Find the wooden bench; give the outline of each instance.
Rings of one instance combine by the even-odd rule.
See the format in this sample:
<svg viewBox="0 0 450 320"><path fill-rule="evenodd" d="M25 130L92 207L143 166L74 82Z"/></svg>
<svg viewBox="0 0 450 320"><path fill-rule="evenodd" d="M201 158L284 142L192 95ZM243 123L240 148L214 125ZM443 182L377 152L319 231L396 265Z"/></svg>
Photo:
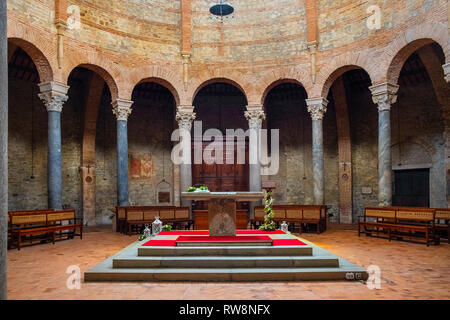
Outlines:
<svg viewBox="0 0 450 320"><path fill-rule="evenodd" d="M450 208L436 208L435 211L435 217L436 221L435 223L435 227L441 238L443 237L443 233L442 231L446 232L446 235L447 241L450 245Z"/></svg>
<svg viewBox="0 0 450 320"><path fill-rule="evenodd" d="M272 207L274 214L274 222L279 223L283 221L294 224L299 222L300 226L300 234L302 231L302 226L305 224L311 224L316 225L316 230L318 234L326 230L326 206L322 205L273 205ZM263 222L265 214L264 206L255 206L255 212L254 219L251 220L253 227L256 228L256 222Z"/></svg>
<svg viewBox="0 0 450 320"><path fill-rule="evenodd" d="M33 239L33 235L46 235L46 239L51 240L54 244L57 235L61 238L66 234L68 239L79 235L82 240L82 219L76 217L75 210L70 209L68 210L45 210L30 212L13 212L9 213L11 239L8 243L8 248L11 248L11 243L16 242L19 251L22 246L23 237L30 236L30 242L32 243ZM70 231L64 234L63 231ZM77 228L79 230L78 234L76 232ZM69 222L66 224L63 222Z"/></svg>
<svg viewBox="0 0 450 320"><path fill-rule="evenodd" d="M186 228L189 229L194 221L189 217L189 207L161 206L118 206L116 210L117 211L116 220L118 231L130 235L139 232L142 225L154 223L153 222L158 215L160 219L164 224L173 224L175 228L179 224L186 223Z"/></svg>
<svg viewBox="0 0 450 320"><path fill-rule="evenodd" d="M435 226L435 209L429 208L397 207L385 207L381 208L371 207L365 208L364 216L358 217L358 237L362 232L368 236L375 232L377 236L386 235L390 242L393 236L398 239L403 239L403 237L414 238L424 238L427 246L432 242L439 245L439 239L436 235Z"/></svg>

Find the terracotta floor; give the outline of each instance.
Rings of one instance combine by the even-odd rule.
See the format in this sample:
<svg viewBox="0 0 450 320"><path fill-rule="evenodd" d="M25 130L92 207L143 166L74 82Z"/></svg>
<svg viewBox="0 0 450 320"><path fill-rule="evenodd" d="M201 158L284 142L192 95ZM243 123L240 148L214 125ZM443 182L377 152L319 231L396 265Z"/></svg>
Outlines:
<svg viewBox="0 0 450 320"><path fill-rule="evenodd" d="M66 271L70 265L78 265L82 273L136 240L136 236L131 237L113 233L108 229L87 229L82 241L78 239L58 242L54 245L46 244L23 248L21 251L13 250L8 251L8 299L15 299L240 299L432 299L450 299L450 245L446 243L433 247L417 244L365 237L358 238L354 227L334 225L323 234L303 234L302 236L329 251L365 268L372 264L381 268L381 290L370 290L363 282L295 282L239 283L81 283L81 289L69 290L65 284L69 276Z"/></svg>

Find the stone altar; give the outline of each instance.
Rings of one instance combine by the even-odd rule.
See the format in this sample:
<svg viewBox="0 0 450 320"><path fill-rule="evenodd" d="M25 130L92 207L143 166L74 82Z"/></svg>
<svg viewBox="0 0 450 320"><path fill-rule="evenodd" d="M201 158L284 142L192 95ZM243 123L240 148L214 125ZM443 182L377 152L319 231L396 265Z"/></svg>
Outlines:
<svg viewBox="0 0 450 320"><path fill-rule="evenodd" d="M256 201L261 200L264 196L264 192L183 192L181 197L187 200L208 201L209 234L211 236L236 236L236 202L241 201Z"/></svg>

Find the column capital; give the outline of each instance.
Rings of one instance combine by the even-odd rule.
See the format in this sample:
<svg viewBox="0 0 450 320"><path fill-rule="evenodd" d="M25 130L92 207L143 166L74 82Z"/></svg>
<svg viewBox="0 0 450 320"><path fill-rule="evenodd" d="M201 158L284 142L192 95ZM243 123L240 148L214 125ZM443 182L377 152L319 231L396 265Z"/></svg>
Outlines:
<svg viewBox="0 0 450 320"><path fill-rule="evenodd" d="M306 103L308 107L308 112L310 113L313 120L322 120L327 110L327 106L329 102L327 99L320 97L318 98L306 99Z"/></svg>
<svg viewBox="0 0 450 320"><path fill-rule="evenodd" d="M378 105L378 110L383 111L390 110L392 104L397 101L397 92L399 88L399 85L393 84L388 82L376 85L369 87L372 93L372 99L374 103Z"/></svg>
<svg viewBox="0 0 450 320"><path fill-rule="evenodd" d="M177 106L176 120L180 129L185 129L189 131L191 130L192 126L192 121L196 119L196 114L193 112L194 108L193 106Z"/></svg>
<svg viewBox="0 0 450 320"><path fill-rule="evenodd" d="M262 121L267 117L262 109L253 109L246 107L250 110L244 113L246 119L248 120L250 129L260 129L262 126Z"/></svg>
<svg viewBox="0 0 450 320"><path fill-rule="evenodd" d="M116 117L118 121L126 121L128 120L128 116L131 114L133 101L118 98L111 103L113 107L113 113Z"/></svg>
<svg viewBox="0 0 450 320"><path fill-rule="evenodd" d="M43 101L48 112L51 111L62 112L63 105L68 99L67 93L70 87L60 82L49 81L51 82L41 83L39 85L40 93L38 94L39 98Z"/></svg>
<svg viewBox="0 0 450 320"><path fill-rule="evenodd" d="M445 79L449 84L450 82L450 63L447 63L443 65L444 72L445 78Z"/></svg>

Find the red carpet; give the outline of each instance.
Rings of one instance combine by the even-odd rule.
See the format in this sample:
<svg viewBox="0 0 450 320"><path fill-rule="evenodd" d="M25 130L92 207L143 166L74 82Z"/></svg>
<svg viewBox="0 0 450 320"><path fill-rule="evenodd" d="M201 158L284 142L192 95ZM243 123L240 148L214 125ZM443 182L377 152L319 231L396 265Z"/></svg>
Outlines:
<svg viewBox="0 0 450 320"><path fill-rule="evenodd" d="M157 235L209 235L209 231L207 230L178 230L174 231L162 231Z"/></svg>
<svg viewBox="0 0 450 320"><path fill-rule="evenodd" d="M256 241L267 240L271 240L271 238L267 236L179 236L176 241Z"/></svg>
<svg viewBox="0 0 450 320"><path fill-rule="evenodd" d="M175 247L176 245L176 241L174 240L151 240L142 245L143 246L158 246Z"/></svg>
<svg viewBox="0 0 450 320"><path fill-rule="evenodd" d="M273 241L272 245L275 246L282 246L299 245L307 245L301 241L297 239L273 239Z"/></svg>
<svg viewBox="0 0 450 320"><path fill-rule="evenodd" d="M201 237L191 236L181 236L174 240L151 240L142 245L145 246L155 246L176 247L176 241L201 241L205 240L210 241L227 241L250 240L270 240L270 237L266 236L253 236L231 237L213 237L205 236ZM276 246L307 245L301 241L297 239L272 239L272 246Z"/></svg>
<svg viewBox="0 0 450 320"><path fill-rule="evenodd" d="M268 235L273 234L285 234L285 232L280 230L270 231L251 230L250 230L238 230L237 229L236 234L264 234Z"/></svg>
<svg viewBox="0 0 450 320"><path fill-rule="evenodd" d="M173 231L162 231L158 234L160 235L209 235L209 231L207 230L177 230ZM279 234L285 234L282 230L271 231L249 230L238 230L237 229L236 234L258 234L262 235Z"/></svg>

